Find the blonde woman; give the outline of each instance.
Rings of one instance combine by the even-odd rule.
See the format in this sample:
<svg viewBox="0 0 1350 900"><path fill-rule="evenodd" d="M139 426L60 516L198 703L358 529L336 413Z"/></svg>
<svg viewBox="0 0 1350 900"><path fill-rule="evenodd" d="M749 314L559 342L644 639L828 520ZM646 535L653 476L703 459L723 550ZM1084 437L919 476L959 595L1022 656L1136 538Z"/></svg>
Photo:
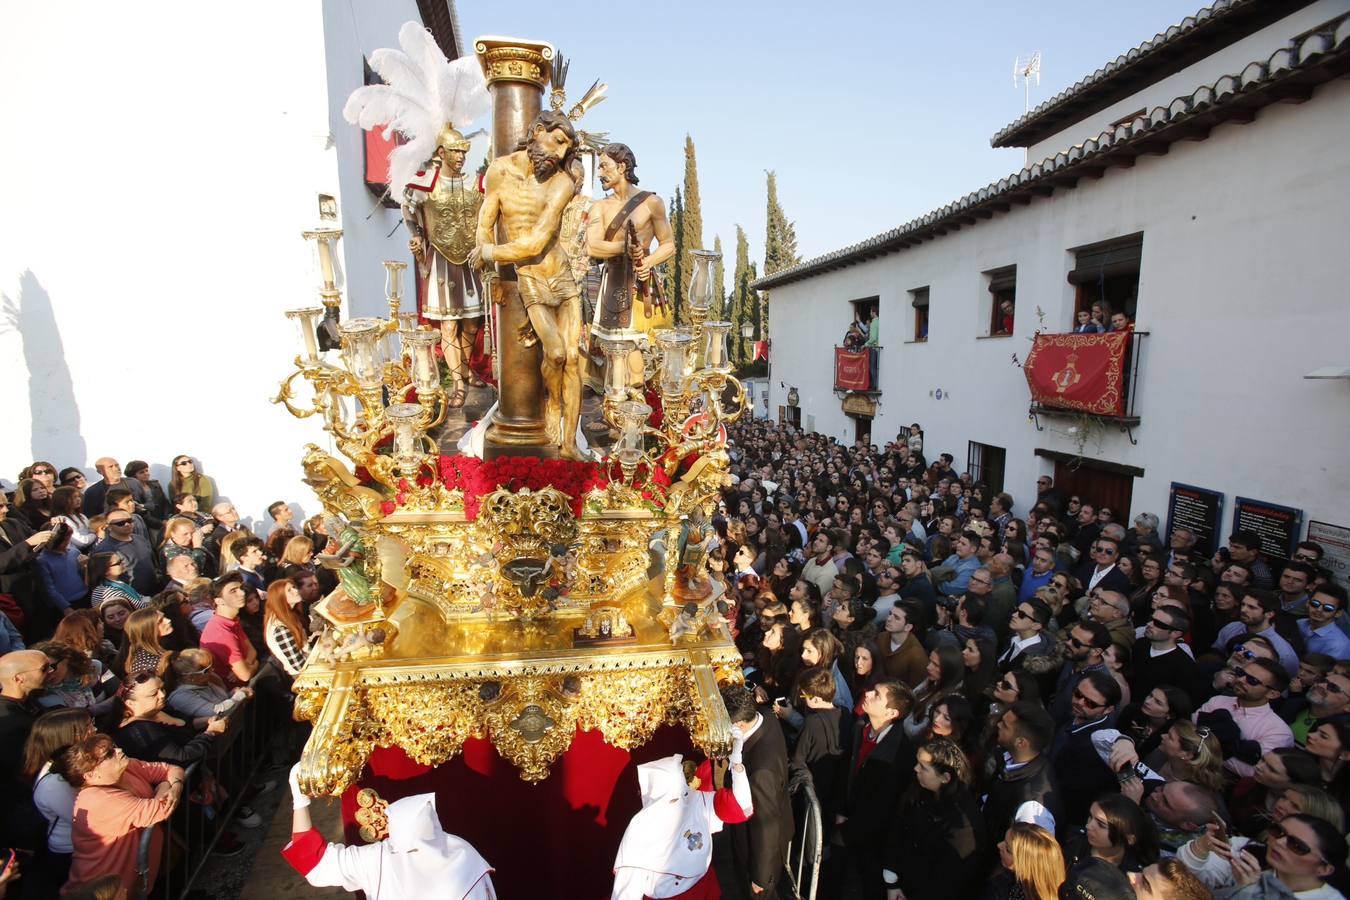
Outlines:
<svg viewBox="0 0 1350 900"><path fill-rule="evenodd" d="M223 575L231 573L239 568L239 561L234 552L234 546L240 541L252 537L251 533L242 528L229 533L221 540L220 545L218 574Z"/></svg>
<svg viewBox="0 0 1350 900"><path fill-rule="evenodd" d="M988 900L1013 900L1018 897L1027 900L1057 900L1059 889L1066 879L1066 870L1062 850L1052 834L1041 826L1027 823L1013 823L998 846L1002 871L993 878L985 895Z"/></svg>
<svg viewBox="0 0 1350 900"><path fill-rule="evenodd" d="M312 561L314 553L314 545L311 539L302 535L290 538L286 543L279 559L279 576L291 578L303 572L314 572Z"/></svg>
<svg viewBox="0 0 1350 900"><path fill-rule="evenodd" d="M203 548L206 533L189 518L182 516L175 516L165 524L165 537L160 547L161 561L167 565L168 561L180 555L188 555L196 564L199 575L211 572L211 564L209 555Z"/></svg>
<svg viewBox="0 0 1350 900"><path fill-rule="evenodd" d="M216 490L212 479L198 471L195 461L190 455L179 455L173 459L169 495L173 499L184 493L189 493L196 496L202 509L210 509L214 501Z"/></svg>

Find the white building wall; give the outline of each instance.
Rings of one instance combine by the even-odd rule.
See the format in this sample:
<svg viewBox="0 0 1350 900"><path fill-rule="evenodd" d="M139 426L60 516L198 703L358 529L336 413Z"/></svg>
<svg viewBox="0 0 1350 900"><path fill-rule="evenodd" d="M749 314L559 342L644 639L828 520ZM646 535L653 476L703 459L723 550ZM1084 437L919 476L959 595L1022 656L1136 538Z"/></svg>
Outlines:
<svg viewBox="0 0 1350 900"><path fill-rule="evenodd" d="M1150 110L1159 106L1166 106L1179 96L1189 96L1198 86L1211 84L1222 76L1238 73L1251 62L1266 59L1277 50L1287 45L1292 37L1302 34L1350 10L1350 0L1318 0L1167 77L1146 86L1134 94L1030 146L1027 151L1027 164L1032 164L1096 136L1124 117L1141 109Z"/></svg>
<svg viewBox="0 0 1350 900"><path fill-rule="evenodd" d="M360 313L382 308L382 259L407 257L405 233L387 234L393 213L380 211L366 221L374 201L361 183L360 135L340 121L340 104L361 79L361 53L394 43L400 23L418 17L413 0L376 4L243 2L227 10L158 0L134 5L85 5L75 28L65 8L50 4L8 4L0 40L6 85L0 107L13 127L0 148L0 166L10 175L0 213L0 297L8 323L0 324L0 372L7 386L7 427L0 431L0 475L11 478L35 457L91 470L95 457L144 458L167 488L171 456L194 453L247 520L264 521L266 504L282 497L313 513L314 499L299 479L303 444L324 439L314 420L297 421L269 402L296 351L284 309L318 302L302 230L317 219L317 194L335 194L347 232L348 274Z"/></svg>
<svg viewBox="0 0 1350 900"><path fill-rule="evenodd" d="M951 451L963 468L969 439L1007 448L1006 486L1024 513L1038 474L1054 467L1034 449L1077 453L1065 419L1041 419L1048 429L1040 433L1028 419L1029 390L1011 356L1025 358L1042 309L1047 330L1069 330L1075 293L1065 279L1074 262L1068 248L1141 231L1144 235L1138 311L1138 330L1149 332L1139 380L1137 446L1113 429L1085 451L1092 458L1143 468L1133 488L1133 511L1165 512L1170 481L1190 482L1226 493L1225 534L1237 494L1302 508L1307 517L1345 524L1350 506L1350 472L1343 459L1350 428L1350 381L1304 381L1303 374L1323 365L1349 365L1350 304L1346 304L1342 258L1350 224L1350 206L1337 200L1350 194L1350 123L1350 81L1324 85L1307 104L1268 106L1252 124L1219 126L1206 141L1175 144L1167 156L1141 158L1132 169L1115 169L989 220L877 260L773 289L771 408L784 404L787 386L799 387L804 423L813 416L817 430L851 442L855 430L832 392L832 351L851 318L850 300L881 296L881 404L871 434L881 445L914 420L924 425L928 455ZM1011 264L1018 266L1015 336L986 338L988 298L982 271ZM913 315L908 290L930 286L930 340L911 344Z"/></svg>

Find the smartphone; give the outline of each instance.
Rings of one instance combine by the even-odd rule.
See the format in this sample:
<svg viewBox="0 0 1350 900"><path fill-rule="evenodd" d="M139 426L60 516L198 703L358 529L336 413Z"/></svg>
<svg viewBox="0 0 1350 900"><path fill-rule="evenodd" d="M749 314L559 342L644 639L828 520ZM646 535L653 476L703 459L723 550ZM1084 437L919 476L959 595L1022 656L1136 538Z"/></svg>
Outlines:
<svg viewBox="0 0 1350 900"><path fill-rule="evenodd" d="M1216 827L1217 831L1216 837L1220 840L1227 842L1231 839L1226 824L1216 813L1211 820Z"/></svg>
<svg viewBox="0 0 1350 900"><path fill-rule="evenodd" d="M789 706L788 701L786 697L776 697L774 700L774 705L785 708Z"/></svg>

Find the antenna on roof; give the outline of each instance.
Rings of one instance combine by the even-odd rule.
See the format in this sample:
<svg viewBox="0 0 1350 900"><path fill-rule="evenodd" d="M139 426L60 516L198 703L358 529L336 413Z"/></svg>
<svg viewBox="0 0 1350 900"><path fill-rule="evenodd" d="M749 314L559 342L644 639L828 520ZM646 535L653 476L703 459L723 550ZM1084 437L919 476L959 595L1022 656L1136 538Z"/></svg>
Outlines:
<svg viewBox="0 0 1350 900"><path fill-rule="evenodd" d="M1013 79L1014 87L1019 86L1019 79L1024 89L1024 112L1029 111L1029 93L1032 80L1039 86L1041 63L1041 52L1037 50L1028 57L1019 56L1015 58L1013 69Z"/></svg>

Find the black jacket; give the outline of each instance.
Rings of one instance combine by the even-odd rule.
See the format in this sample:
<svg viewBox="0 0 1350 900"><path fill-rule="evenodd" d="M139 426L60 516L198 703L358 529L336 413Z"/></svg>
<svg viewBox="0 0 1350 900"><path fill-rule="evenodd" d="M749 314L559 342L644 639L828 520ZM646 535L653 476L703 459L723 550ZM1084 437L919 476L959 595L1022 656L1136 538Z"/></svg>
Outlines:
<svg viewBox="0 0 1350 900"><path fill-rule="evenodd" d="M754 813L750 820L744 823L727 826L738 870L769 893L784 866L787 845L792 838L793 816L786 785L788 765L786 746L781 728L772 714L762 714L763 720L757 730L746 740L743 750L743 761L750 784Z"/></svg>
<svg viewBox="0 0 1350 900"><path fill-rule="evenodd" d="M883 858L883 866L898 875L897 885L908 900L939 900L943 898L972 896L987 846L985 827L978 806L966 785L957 785L944 798L915 786L902 801L899 813L890 826Z"/></svg>
<svg viewBox="0 0 1350 900"><path fill-rule="evenodd" d="M1195 708L1201 705L1209 692L1195 661L1186 651L1179 646L1164 654L1154 657L1147 642L1142 642L1143 646L1137 644L1133 662L1133 672L1129 680L1131 697L1141 701L1155 688L1161 685L1175 686L1186 692Z"/></svg>
<svg viewBox="0 0 1350 900"><path fill-rule="evenodd" d="M117 729L112 735L115 743L129 756L143 761L171 763L185 767L206 757L212 746L213 736L204 732L195 733L190 726L174 726L156 722L140 720L131 722Z"/></svg>
<svg viewBox="0 0 1350 900"><path fill-rule="evenodd" d="M868 722L864 719L855 724L847 772L843 786L839 814L846 817L846 821L840 826L845 844L856 852L880 854L883 848L888 828L895 815L902 791L912 780L913 752L906 741L901 721L896 720L859 767L858 760Z"/></svg>
<svg viewBox="0 0 1350 900"><path fill-rule="evenodd" d="M1028 801L1038 801L1054 816L1057 824L1062 817L1061 796L1058 779L1051 766L1048 753L1042 753L1029 762L1009 772L1001 762L998 773L991 785L982 810L988 830L988 847L993 848L1002 840L1019 807Z"/></svg>
<svg viewBox="0 0 1350 900"><path fill-rule="evenodd" d="M1101 759L1091 742L1092 733L1112 726L1111 717L1105 717L1096 723L1079 727L1071 722L1057 730L1049 756L1061 790L1062 815L1056 814L1057 832L1063 840L1085 824L1090 806L1100 794L1118 789L1118 781L1110 769Z"/></svg>
<svg viewBox="0 0 1350 900"><path fill-rule="evenodd" d="M804 714L804 724L792 753L790 765L794 770L800 768L809 771L823 815L832 808L837 774L842 766L844 742L841 735L841 724L842 712L837 706L822 710L807 709Z"/></svg>

